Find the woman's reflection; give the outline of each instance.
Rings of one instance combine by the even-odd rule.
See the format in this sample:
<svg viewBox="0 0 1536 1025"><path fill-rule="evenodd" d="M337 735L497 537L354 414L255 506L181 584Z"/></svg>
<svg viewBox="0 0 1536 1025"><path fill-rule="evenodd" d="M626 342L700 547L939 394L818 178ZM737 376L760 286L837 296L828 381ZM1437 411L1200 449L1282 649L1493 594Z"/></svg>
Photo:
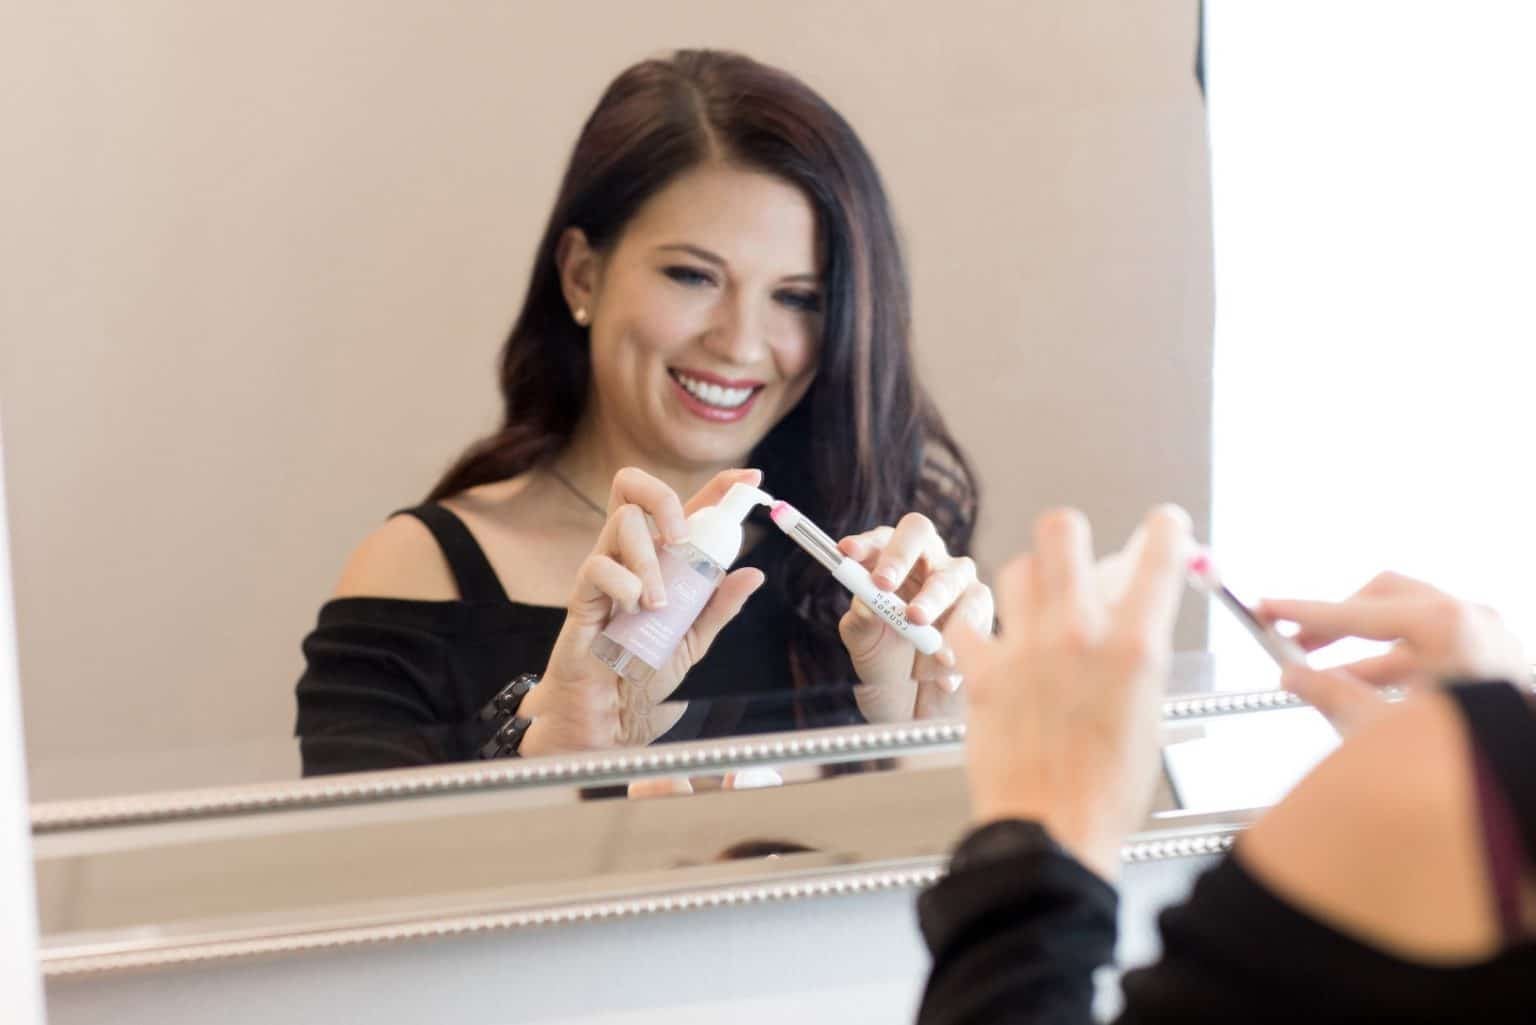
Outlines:
<svg viewBox="0 0 1536 1025"><path fill-rule="evenodd" d="M581 131L538 251L526 297L500 360L504 426L467 449L420 506L395 515L361 544L303 646L309 664L296 689L306 774L476 758L501 722L480 716L489 700L522 673L540 677L515 709L519 721L497 752L531 755L647 742L682 729L680 700L635 715L619 681L588 649L615 607L649 607L657 584L655 546L680 529L684 510L715 501L733 480L757 481L844 541L839 546L908 601L915 622L991 624L993 599L966 557L977 513L976 490L968 464L915 379L909 341L910 305L904 261L880 176L852 128L825 101L792 76L736 55L696 50L632 66L612 83ZM951 652L920 656L779 533L753 519L742 554L651 693L736 708L735 732L948 713L959 699ZM756 696L779 696L770 715L753 715Z"/></svg>

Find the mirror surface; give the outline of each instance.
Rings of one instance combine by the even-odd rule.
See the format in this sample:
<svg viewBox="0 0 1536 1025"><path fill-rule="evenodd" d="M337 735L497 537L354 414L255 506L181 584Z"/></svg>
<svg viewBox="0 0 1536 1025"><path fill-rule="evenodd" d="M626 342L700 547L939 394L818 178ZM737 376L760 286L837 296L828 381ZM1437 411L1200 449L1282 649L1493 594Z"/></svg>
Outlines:
<svg viewBox="0 0 1536 1025"><path fill-rule="evenodd" d="M678 778L638 777L619 787L552 786L366 805L53 832L37 838L37 869L45 959L55 973L77 971L108 956L148 958L192 950L202 956L243 943L295 944L322 932L485 927L504 927L600 902L654 904L731 886L812 886L839 873L933 872L967 821L961 753L953 749L864 764L862 773L811 763L779 766L781 786L734 792L700 786L679 802ZM1164 785L1144 826L1126 845L1129 862L1210 853L1257 809L1280 796L1311 765L1320 720L1311 709L1231 716L1170 727L1165 750L1185 752L1171 778L1188 785L1190 758L1200 758L1199 779L1211 774L1228 781L1224 794L1190 794ZM445 846L458 852L451 874L421 872ZM169 870L185 882L170 893L160 884ZM1267 762L1267 774L1250 772L1258 746ZM527 841L558 834L559 845Z"/></svg>
<svg viewBox="0 0 1536 1025"><path fill-rule="evenodd" d="M608 82L638 60L701 44L741 52L802 79L853 125L883 180L911 279L913 373L972 467L979 496L973 550L983 577L1028 542L1028 522L1041 508L1070 502L1091 515L1105 550L1118 546L1150 503L1177 499L1208 527L1210 328L1209 202L1202 97L1195 75L1196 3L950 4L937 22L929 4L777 4L770 10L685 2L605 9L603 33L591 33L589 10L559 5L370 5L367 19L343 1L257 7L227 1L189 7L99 8L87 30L63 12L33 8L2 54L33 103L21 105L28 159L12 164L5 277L18 296L0 353L28 759L36 801L268 781L477 755L485 742L480 703L519 672L540 672L573 583L541 566L590 549L603 521L547 476L542 507L565 517L548 546L497 547L497 516L517 494L491 491L453 506L485 549L504 590L532 609L522 660L485 669L455 707L422 726L332 729L351 750L303 759L294 735L303 641L389 513L421 502L461 452L500 426L496 358L519 312L573 143ZM718 687L657 708L677 720L637 738L661 741L959 713L962 704L903 695L874 712L860 704L847 672L790 672L784 640L722 636ZM815 568L780 537L755 607L805 596L777 579L781 557ZM561 462L580 495L605 504L599 460ZM1203 603L1190 601L1179 626L1180 648L1204 646ZM741 293L785 268L735 261ZM819 234L802 230L783 251L817 262ZM613 291L594 307L593 345L612 328ZM788 495L805 486L784 464L764 488ZM434 753L388 751L420 745L431 728ZM1215 681L1251 691L1272 680ZM820 595L849 600L822 577Z"/></svg>

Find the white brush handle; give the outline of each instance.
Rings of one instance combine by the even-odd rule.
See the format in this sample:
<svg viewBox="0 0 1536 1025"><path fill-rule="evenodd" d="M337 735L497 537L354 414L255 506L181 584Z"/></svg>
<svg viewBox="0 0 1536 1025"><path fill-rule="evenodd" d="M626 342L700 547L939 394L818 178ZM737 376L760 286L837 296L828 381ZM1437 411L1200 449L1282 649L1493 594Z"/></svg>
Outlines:
<svg viewBox="0 0 1536 1025"><path fill-rule="evenodd" d="M834 577L897 632L913 644L919 652L928 655L935 655L945 646L941 633L931 625L919 626L908 621L905 612L907 603L896 594L882 590L875 585L867 570L859 562L845 557L833 572Z"/></svg>

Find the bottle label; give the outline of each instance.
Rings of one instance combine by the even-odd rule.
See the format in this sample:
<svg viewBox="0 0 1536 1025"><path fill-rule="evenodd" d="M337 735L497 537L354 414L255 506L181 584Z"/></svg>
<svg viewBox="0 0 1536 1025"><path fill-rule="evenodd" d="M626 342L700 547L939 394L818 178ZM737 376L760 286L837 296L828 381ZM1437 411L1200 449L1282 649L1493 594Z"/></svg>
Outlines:
<svg viewBox="0 0 1536 1025"><path fill-rule="evenodd" d="M668 601L667 607L656 610L642 609L634 613L621 612L610 621L602 633L655 669L661 668L671 656L708 601L721 574L718 570L707 576L699 571L703 568L715 569L706 561L698 568L686 556L690 546L684 546L683 553L664 547L657 552Z"/></svg>

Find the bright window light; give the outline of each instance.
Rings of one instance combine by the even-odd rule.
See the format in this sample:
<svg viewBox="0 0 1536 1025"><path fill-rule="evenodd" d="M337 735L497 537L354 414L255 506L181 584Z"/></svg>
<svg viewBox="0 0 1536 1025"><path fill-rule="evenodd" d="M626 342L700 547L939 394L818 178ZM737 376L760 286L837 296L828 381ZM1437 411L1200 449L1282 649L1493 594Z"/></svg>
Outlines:
<svg viewBox="0 0 1536 1025"><path fill-rule="evenodd" d="M1239 596L1344 597L1382 569L1396 569L1500 609L1536 655L1536 401L1536 58L1536 5L1527 0L1440 2L1393 0L1207 0L1206 60L1213 184L1216 303L1213 546L1225 576ZM1226 613L1212 607L1211 640L1221 688L1256 689L1275 685L1278 673Z"/></svg>

